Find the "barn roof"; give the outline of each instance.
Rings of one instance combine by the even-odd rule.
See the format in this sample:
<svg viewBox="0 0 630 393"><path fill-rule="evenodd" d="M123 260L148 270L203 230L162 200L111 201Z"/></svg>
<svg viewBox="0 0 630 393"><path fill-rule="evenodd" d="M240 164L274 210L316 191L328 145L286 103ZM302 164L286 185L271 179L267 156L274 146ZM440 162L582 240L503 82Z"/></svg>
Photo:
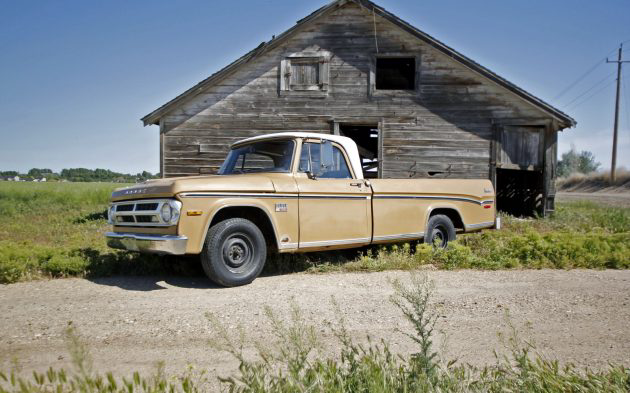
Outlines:
<svg viewBox="0 0 630 393"><path fill-rule="evenodd" d="M257 47L235 61L197 84L142 118L144 125L159 124L160 118L186 100L229 75L242 65L251 61L260 55L274 48L285 41L297 30L304 25L340 7L349 2L353 2L367 9L392 23L460 63L506 89L556 118L563 127L574 127L577 123L573 118L537 97L505 79L483 66L424 32L413 26L369 0L336 0L315 11L306 17L300 20L291 28L267 42L263 42Z"/></svg>

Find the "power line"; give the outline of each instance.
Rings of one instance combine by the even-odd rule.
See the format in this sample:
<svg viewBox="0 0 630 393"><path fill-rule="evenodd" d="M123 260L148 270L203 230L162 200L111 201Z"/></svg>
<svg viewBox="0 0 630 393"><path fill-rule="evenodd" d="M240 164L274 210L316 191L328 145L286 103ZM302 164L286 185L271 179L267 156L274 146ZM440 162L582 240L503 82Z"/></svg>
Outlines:
<svg viewBox="0 0 630 393"><path fill-rule="evenodd" d="M616 50L611 50L613 51L608 52L604 57L599 59L596 63L583 74L570 84L556 96L552 99L555 101L564 95L579 83L601 65L604 64L608 56Z"/></svg>
<svg viewBox="0 0 630 393"><path fill-rule="evenodd" d="M571 105L570 107L566 107L567 110L573 109L578 107L580 106L584 103L588 101L615 83L614 79L608 83L595 91L584 99L575 104Z"/></svg>
<svg viewBox="0 0 630 393"><path fill-rule="evenodd" d="M604 82L615 74L614 70L604 78L600 80L587 89L572 100L564 105L564 107L568 107L576 101L578 100L590 92L594 89L599 85Z"/></svg>

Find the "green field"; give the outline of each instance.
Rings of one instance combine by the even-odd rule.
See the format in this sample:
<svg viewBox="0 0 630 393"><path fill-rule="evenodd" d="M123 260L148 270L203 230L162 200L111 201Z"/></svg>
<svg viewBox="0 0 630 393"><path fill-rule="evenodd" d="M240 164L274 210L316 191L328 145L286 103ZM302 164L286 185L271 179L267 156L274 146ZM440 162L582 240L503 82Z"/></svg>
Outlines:
<svg viewBox="0 0 630 393"><path fill-rule="evenodd" d="M503 217L504 229L460 236L458 242L445 251L434 251L426 245L411 246L407 245L365 249L358 251L273 256L269 259L265 273L304 271L318 272L333 271L376 271L392 269L412 270L427 264L444 269L471 268L489 269L520 268L630 268L630 209L599 206L591 203L559 204L556 214L550 218L531 220L520 220L507 216ZM36 278L76 276L98 276L118 274L173 274L192 269L197 274L195 261L158 257L111 250L106 247L102 234L107 230L106 209L111 191L121 184L95 183L19 183L1 182L0 187L0 216L3 221L0 227L0 284Z"/></svg>

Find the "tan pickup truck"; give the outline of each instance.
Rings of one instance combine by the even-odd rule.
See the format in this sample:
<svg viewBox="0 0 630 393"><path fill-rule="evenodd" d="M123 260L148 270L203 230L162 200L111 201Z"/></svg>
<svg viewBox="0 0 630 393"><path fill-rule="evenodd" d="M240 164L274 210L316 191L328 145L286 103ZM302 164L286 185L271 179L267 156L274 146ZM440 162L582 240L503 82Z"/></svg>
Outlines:
<svg viewBox="0 0 630 393"><path fill-rule="evenodd" d="M220 285L233 286L250 283L258 276L263 268L268 252L304 252L359 247L367 245L419 240L444 248L458 233L498 227L495 206L495 193L489 180L427 179L364 179L361 160L355 142L343 136L296 132L272 134L239 141L233 145L217 175L174 178L155 180L117 190L113 193L108 219L114 230L105 234L110 247L135 251L165 254L200 254L202 265L209 278Z"/></svg>

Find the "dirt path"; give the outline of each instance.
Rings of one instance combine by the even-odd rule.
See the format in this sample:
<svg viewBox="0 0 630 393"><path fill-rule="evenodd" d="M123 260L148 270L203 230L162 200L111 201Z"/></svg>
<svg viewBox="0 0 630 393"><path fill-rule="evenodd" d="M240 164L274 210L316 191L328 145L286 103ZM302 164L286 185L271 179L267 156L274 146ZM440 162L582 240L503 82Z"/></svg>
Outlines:
<svg viewBox="0 0 630 393"><path fill-rule="evenodd" d="M69 279L21 283L0 286L0 365L5 369L12 358L18 358L25 371L67 365L68 359L61 333L70 321L77 326L82 337L90 344L95 363L102 370L111 370L127 374L132 370L151 371L158 360L167 361L167 372L182 372L189 362L224 375L235 371L236 363L225 354L212 349L206 344L212 329L204 317L205 312L215 312L231 330L241 323L252 338L270 342L269 325L263 313L264 306L268 305L280 316L287 317L291 298L302 309L305 317L316 326L325 352L332 353L337 346L323 322L338 320L330 304L331 295L337 299L350 330L356 338L364 340L366 334L389 340L395 352L408 353L416 349L395 328L409 329L399 312L388 300L392 290L388 280L398 278L408 281L410 275L401 271L369 274L333 274L321 275L299 274L259 278L250 286L228 289L210 287L204 278L112 278L95 280ZM630 271L486 271L428 272L437 287L435 306L440 316L437 328L447 336L447 357L475 364L493 363L492 349L500 348L496 332L507 331L503 313L509 309L513 323L522 329L523 338L534 339L540 351L580 365L603 368L609 362L630 364ZM531 330L522 327L529 323Z"/></svg>
<svg viewBox="0 0 630 393"><path fill-rule="evenodd" d="M604 192L558 192L556 197L559 202L583 201L586 200L605 204L606 205L624 207L630 207L630 192L612 192L608 193Z"/></svg>

